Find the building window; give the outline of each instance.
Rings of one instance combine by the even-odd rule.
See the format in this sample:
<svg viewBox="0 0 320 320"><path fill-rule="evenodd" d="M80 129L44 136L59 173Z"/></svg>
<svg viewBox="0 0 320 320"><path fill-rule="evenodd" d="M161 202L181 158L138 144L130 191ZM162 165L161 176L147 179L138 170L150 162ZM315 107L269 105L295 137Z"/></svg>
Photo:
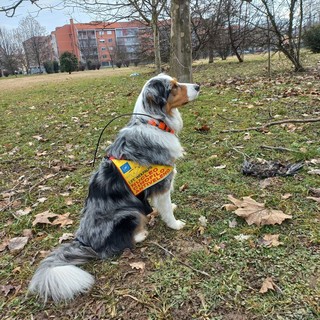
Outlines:
<svg viewBox="0 0 320 320"><path fill-rule="evenodd" d="M100 39L99 42L104 43L106 41L104 39Z"/></svg>
<svg viewBox="0 0 320 320"><path fill-rule="evenodd" d="M115 49L113 47L109 47L110 52L111 51Z"/></svg>
<svg viewBox="0 0 320 320"><path fill-rule="evenodd" d="M116 36L118 37L122 37L123 35L123 30L121 29L117 29L116 32Z"/></svg>
<svg viewBox="0 0 320 320"><path fill-rule="evenodd" d="M101 47L101 50L104 51L106 50L106 47Z"/></svg>
<svg viewBox="0 0 320 320"><path fill-rule="evenodd" d="M107 33L109 35L113 34L112 33L112 31L108 30Z"/></svg>
<svg viewBox="0 0 320 320"><path fill-rule="evenodd" d="M113 42L113 41L112 37L111 39L108 39L109 44L110 43Z"/></svg>
<svg viewBox="0 0 320 320"><path fill-rule="evenodd" d="M107 55L102 55L102 58L105 59L107 58Z"/></svg>
<svg viewBox="0 0 320 320"><path fill-rule="evenodd" d="M104 35L104 31L99 31L99 35L101 36Z"/></svg>

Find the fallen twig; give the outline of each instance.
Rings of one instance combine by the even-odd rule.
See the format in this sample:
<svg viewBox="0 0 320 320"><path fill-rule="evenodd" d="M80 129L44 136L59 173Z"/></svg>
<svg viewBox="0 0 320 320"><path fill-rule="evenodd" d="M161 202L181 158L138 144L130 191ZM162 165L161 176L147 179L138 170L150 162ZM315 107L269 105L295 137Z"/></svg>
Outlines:
<svg viewBox="0 0 320 320"><path fill-rule="evenodd" d="M23 198L19 198L15 199L11 201L6 205L4 207L0 208L0 212L3 212L10 208L11 208L11 206L15 203L13 202L18 201L22 199Z"/></svg>
<svg viewBox="0 0 320 320"><path fill-rule="evenodd" d="M282 151L295 152L300 152L296 150L295 150L282 147L275 147L264 145L259 146L263 149L274 150Z"/></svg>
<svg viewBox="0 0 320 320"><path fill-rule="evenodd" d="M234 122L240 122L240 120L230 119L229 119L225 117L220 114L217 114L217 116L227 121Z"/></svg>
<svg viewBox="0 0 320 320"><path fill-rule="evenodd" d="M135 301L148 307L152 309L158 309L155 306L147 302L145 302L129 294L125 294L121 296L124 297L128 297Z"/></svg>
<svg viewBox="0 0 320 320"><path fill-rule="evenodd" d="M212 277L207 272L193 268L193 267L177 258L173 253L162 246L155 242L152 241L148 243L150 243L160 248L173 257L181 264L187 267L196 272L206 276L208 277Z"/></svg>
<svg viewBox="0 0 320 320"><path fill-rule="evenodd" d="M40 179L40 180L29 188L29 192L30 194L32 190L39 185L48 180L55 177L59 174L59 173L59 172L52 175L48 176L50 177Z"/></svg>
<svg viewBox="0 0 320 320"><path fill-rule="evenodd" d="M260 126L255 127L251 127L243 129L231 129L219 131L222 133L235 132L255 131L261 131L266 128L272 126L281 124L286 123L305 123L316 122L320 122L320 118L310 118L308 119L287 119L278 121L270 122Z"/></svg>

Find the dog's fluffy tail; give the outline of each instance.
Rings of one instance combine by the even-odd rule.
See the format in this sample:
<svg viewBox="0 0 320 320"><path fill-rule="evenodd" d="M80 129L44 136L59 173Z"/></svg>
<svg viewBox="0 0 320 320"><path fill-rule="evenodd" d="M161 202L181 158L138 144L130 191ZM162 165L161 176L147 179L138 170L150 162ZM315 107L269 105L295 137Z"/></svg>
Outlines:
<svg viewBox="0 0 320 320"><path fill-rule="evenodd" d="M89 247L81 245L78 241L74 241L74 242L60 246L41 262L29 285L29 292L37 294L45 300L45 303L50 296L54 301L67 300L74 298L75 295L88 291L94 283L94 278L92 275L76 266L86 263L88 260L98 258L98 257L95 251Z"/></svg>

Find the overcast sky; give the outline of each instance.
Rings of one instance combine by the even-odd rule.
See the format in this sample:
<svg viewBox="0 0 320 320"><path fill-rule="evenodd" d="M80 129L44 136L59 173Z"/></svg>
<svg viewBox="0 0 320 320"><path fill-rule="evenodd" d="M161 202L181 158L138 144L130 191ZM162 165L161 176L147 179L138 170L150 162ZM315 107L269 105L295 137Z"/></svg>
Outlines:
<svg viewBox="0 0 320 320"><path fill-rule="evenodd" d="M88 22L94 20L94 17L88 15L82 12L78 9L63 9L61 5L56 7L61 10L56 10L44 9L40 11L35 5L32 5L30 1L25 1L18 7L14 16L15 17L6 17L4 12L0 12L0 26L8 29L12 29L17 27L21 19L25 17L30 13L40 24L41 26L45 27L48 34L52 31L54 31L56 27L62 26L69 23L69 19L73 18L75 22ZM38 0L38 4L44 7L47 6L53 6L62 1L56 0ZM11 2L11 0L0 0L0 7Z"/></svg>

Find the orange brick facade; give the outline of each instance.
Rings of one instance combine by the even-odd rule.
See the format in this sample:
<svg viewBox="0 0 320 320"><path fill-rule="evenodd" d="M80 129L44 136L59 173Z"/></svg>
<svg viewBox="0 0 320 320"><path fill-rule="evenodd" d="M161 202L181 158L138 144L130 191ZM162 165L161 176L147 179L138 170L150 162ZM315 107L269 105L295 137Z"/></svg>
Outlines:
<svg viewBox="0 0 320 320"><path fill-rule="evenodd" d="M134 60L135 55L139 44L139 35L141 30L146 30L146 26L139 22L127 22L105 23L100 22L80 23L74 23L72 19L70 19L70 24L58 27L51 34L52 44L55 57L58 60L61 54L66 51L74 53L77 56L78 60L84 63L89 60L98 62L103 66L108 66L113 61L117 51L118 56L119 54L119 50L125 51L129 60Z"/></svg>

